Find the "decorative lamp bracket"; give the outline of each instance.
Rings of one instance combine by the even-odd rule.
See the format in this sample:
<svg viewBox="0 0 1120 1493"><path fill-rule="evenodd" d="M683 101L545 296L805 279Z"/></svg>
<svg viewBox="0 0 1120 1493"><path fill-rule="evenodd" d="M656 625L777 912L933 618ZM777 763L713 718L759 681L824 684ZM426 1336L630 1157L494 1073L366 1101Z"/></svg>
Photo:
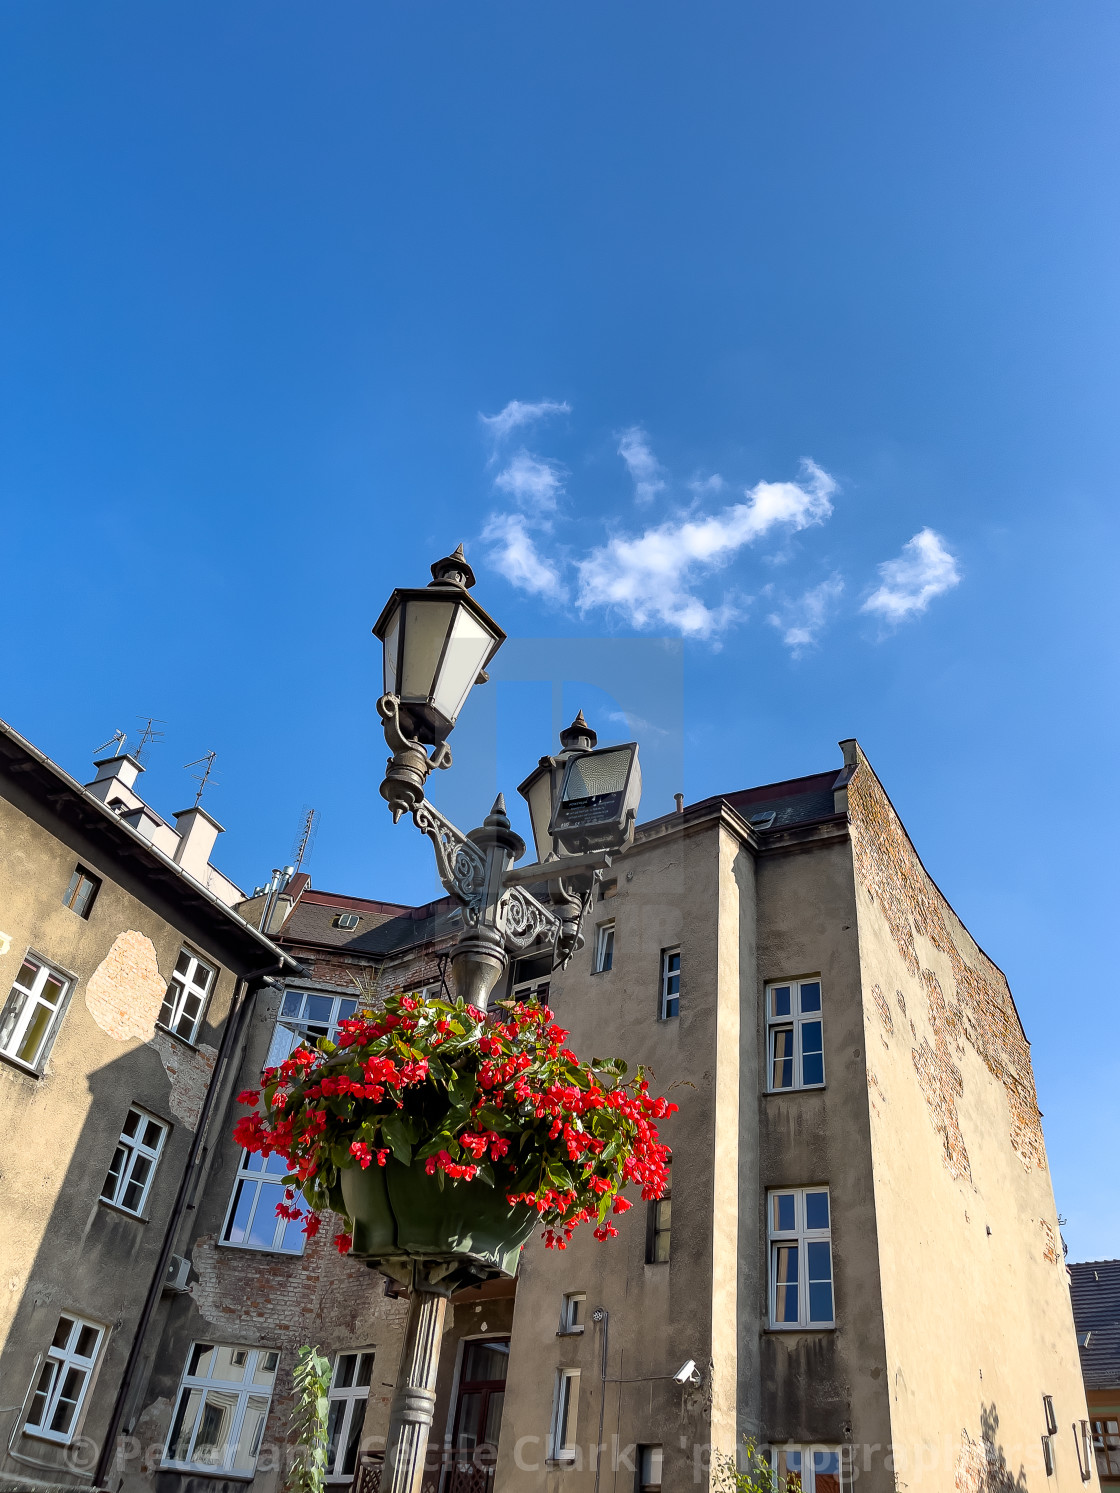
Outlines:
<svg viewBox="0 0 1120 1493"><path fill-rule="evenodd" d="M431 771L450 767L452 760L450 749L445 742L436 747L429 758L422 744L406 735L400 723L400 702L397 696L387 693L378 699L376 707L383 724L385 739L393 754L386 764L386 774L379 791L389 804L395 824L406 813L414 813L424 800L424 787Z"/></svg>

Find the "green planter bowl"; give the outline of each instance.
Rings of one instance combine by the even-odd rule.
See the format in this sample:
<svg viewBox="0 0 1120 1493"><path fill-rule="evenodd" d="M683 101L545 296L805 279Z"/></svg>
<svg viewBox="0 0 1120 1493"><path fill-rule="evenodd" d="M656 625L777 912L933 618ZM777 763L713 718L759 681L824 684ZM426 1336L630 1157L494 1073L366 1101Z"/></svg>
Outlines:
<svg viewBox="0 0 1120 1493"><path fill-rule="evenodd" d="M422 1164L405 1166L391 1157L385 1166L342 1168L339 1183L344 1210L353 1221L352 1257L372 1263L402 1259L458 1263L480 1276L515 1276L521 1248L539 1220L536 1211L520 1204L510 1207L501 1190L477 1181L455 1181L427 1175Z"/></svg>

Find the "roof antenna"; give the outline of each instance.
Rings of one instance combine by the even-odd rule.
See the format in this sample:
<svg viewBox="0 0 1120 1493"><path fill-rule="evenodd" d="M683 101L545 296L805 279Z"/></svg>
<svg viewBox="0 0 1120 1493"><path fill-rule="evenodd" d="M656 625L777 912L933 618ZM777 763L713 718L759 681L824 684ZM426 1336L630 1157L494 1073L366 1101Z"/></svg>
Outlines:
<svg viewBox="0 0 1120 1493"><path fill-rule="evenodd" d="M309 858L312 852L321 816L318 810L305 804L301 811L301 826L293 845L290 858L294 863L294 874L299 873L304 859Z"/></svg>
<svg viewBox="0 0 1120 1493"><path fill-rule="evenodd" d="M148 717L143 727L139 743L134 754L136 760L144 764L145 756L150 750L151 746L163 740L164 732L156 728L167 723L157 718ZM144 720L139 715L137 719Z"/></svg>
<svg viewBox="0 0 1120 1493"><path fill-rule="evenodd" d="M94 750L93 754L95 758L108 749L113 748L113 755L123 755L127 736L125 732L118 729L109 740Z"/></svg>
<svg viewBox="0 0 1120 1493"><path fill-rule="evenodd" d="M211 778L217 753L212 750L202 757L184 765L184 768L205 764L202 774L191 774L199 784L196 794L194 807L199 808L202 796ZM215 777L214 783L218 782Z"/></svg>

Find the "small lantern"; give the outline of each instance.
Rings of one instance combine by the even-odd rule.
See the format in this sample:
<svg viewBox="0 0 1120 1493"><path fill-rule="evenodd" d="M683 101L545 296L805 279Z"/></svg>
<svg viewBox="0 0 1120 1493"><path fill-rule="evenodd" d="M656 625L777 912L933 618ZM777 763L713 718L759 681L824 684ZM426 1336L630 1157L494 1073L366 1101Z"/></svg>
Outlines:
<svg viewBox="0 0 1120 1493"><path fill-rule="evenodd" d="M401 726L422 744L439 745L450 733L473 685L484 677L484 669L505 639L505 633L467 593L476 581L460 545L454 554L431 565L433 580L427 588L397 588L393 593L373 629L384 648L384 691L400 700Z"/></svg>
<svg viewBox="0 0 1120 1493"><path fill-rule="evenodd" d="M637 743L633 742L586 752L572 758L566 764L548 832L571 854L601 850L618 850L631 842L641 793L641 777Z"/></svg>

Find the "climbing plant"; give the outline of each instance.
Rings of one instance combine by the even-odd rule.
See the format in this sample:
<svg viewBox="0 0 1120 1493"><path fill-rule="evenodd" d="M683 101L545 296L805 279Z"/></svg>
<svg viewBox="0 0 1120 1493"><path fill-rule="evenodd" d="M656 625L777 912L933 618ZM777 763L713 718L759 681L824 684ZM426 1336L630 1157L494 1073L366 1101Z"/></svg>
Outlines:
<svg viewBox="0 0 1120 1493"><path fill-rule="evenodd" d="M298 1451L286 1484L288 1493L324 1493L327 1467L328 1445L327 1428L331 1371L329 1360L311 1345L304 1345L299 1352L292 1379L297 1399L291 1419Z"/></svg>

